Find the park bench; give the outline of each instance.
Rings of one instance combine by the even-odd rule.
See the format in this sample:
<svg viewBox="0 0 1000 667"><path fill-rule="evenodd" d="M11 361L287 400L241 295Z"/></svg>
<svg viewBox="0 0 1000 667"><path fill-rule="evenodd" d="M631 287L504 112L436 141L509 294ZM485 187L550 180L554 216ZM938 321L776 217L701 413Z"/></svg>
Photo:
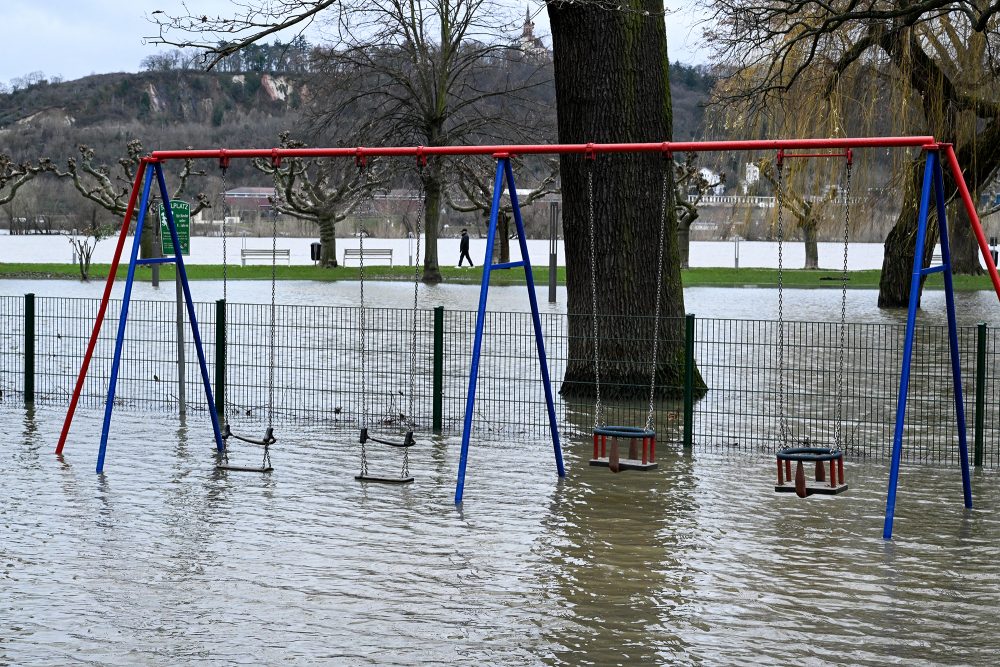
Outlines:
<svg viewBox="0 0 1000 667"><path fill-rule="evenodd" d="M359 261L367 261L370 259L388 261L391 267L393 263L392 257L393 255L393 250L384 248L370 248L358 249L348 248L344 250L343 266L347 266L348 262L348 258L353 258Z"/></svg>
<svg viewBox="0 0 1000 667"><path fill-rule="evenodd" d="M275 261L282 259L290 265L290 249L255 249L243 248L241 251L241 264L245 267L248 261L259 260Z"/></svg>

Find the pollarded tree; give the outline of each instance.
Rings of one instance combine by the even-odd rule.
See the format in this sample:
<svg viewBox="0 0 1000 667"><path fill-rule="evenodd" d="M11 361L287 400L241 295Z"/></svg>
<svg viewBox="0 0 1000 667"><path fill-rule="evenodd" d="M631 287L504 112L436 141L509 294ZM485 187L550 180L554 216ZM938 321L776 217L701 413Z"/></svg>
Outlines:
<svg viewBox="0 0 1000 667"><path fill-rule="evenodd" d="M796 181L802 182L802 170L794 167L807 164L800 161L784 168L780 180L773 160L764 158L758 162L761 176L771 184L782 210L775 213L787 212L802 235L805 248L805 258L804 269L818 269L818 230L828 221L832 219L830 211L841 193L839 187L835 185L827 186L821 195L804 196L795 185Z"/></svg>
<svg viewBox="0 0 1000 667"><path fill-rule="evenodd" d="M1000 2L983 0L839 0L816 2L809 0L706 0L715 24L707 31L719 60L733 74L723 81L718 98L740 110L730 117L741 119L744 126L779 128L788 116L808 117L810 127L840 134L928 133L954 145L971 191L979 191L1000 166ZM922 161L906 163L900 213L886 240L878 305L898 308L908 303ZM978 273L978 251L963 212L951 227L954 268L957 272Z"/></svg>
<svg viewBox="0 0 1000 667"><path fill-rule="evenodd" d="M456 186L463 198L453 197L451 192L446 190L445 199L452 209L461 212L478 212L487 222L492 210L493 187L495 172L494 165L479 159L466 159L453 162L456 175ZM497 236L497 262L510 262L510 240L517 237L512 234L510 225L513 209L509 194L505 192L502 197L498 213ZM546 195L559 192L558 181L558 160L548 160L548 173L539 184L518 195L519 206L522 210L541 200Z"/></svg>
<svg viewBox="0 0 1000 667"><path fill-rule="evenodd" d="M337 41L327 49L316 49L311 68L317 74L310 88L310 104L316 132L328 134L336 126L339 137L349 136L357 143L440 146L491 141L529 141L536 138L531 131L540 117L529 108L530 91L548 82L547 63L522 58L510 32L514 25L509 8L493 0L343 0L339 2L296 0L247 0L233 17L210 17L194 12L181 16L155 15L161 33L152 42L204 48L209 67L284 28L297 27L322 18L330 19ZM434 157L424 168L413 167L423 186L426 239L423 280L427 282L440 282L437 246L443 192L448 182L447 159ZM508 62L511 68L501 76L496 76L498 62Z"/></svg>
<svg viewBox="0 0 1000 667"><path fill-rule="evenodd" d="M37 164L17 163L7 154L0 153L0 206L13 201L19 189L40 174L51 169L50 164L44 161Z"/></svg>
<svg viewBox="0 0 1000 667"><path fill-rule="evenodd" d="M117 216L124 216L137 170L145 153L141 141L134 139L126 143L126 155L118 158L116 170L108 165L95 162L95 150L83 144L78 147L80 158L68 157L66 170L62 170L49 160L43 161L57 177L70 179L78 192L84 197ZM151 196L147 220L140 243L141 257L157 257L160 253L157 243L159 232L159 218L154 213L154 196ZM183 197L192 175L203 175L203 172L194 171L192 160L185 160L176 178L176 185L171 196L171 200ZM208 197L203 193L198 193L191 209L192 216L211 206ZM152 193L159 193L154 181Z"/></svg>
<svg viewBox="0 0 1000 667"><path fill-rule="evenodd" d="M708 174L706 170L698 166L697 161L698 153L688 152L683 162L675 162L675 204L677 219L677 233L679 257L681 268L689 268L690 254L690 229L694 222L700 217L699 206L703 197L726 181L724 174L716 175Z"/></svg>
<svg viewBox="0 0 1000 667"><path fill-rule="evenodd" d="M276 195L270 199L274 212L313 222L318 226L321 246L320 267L336 267L336 224L344 219L382 183L381 168L372 160L363 172L352 160L338 159L313 159L289 158L276 167L268 160L256 159L253 164L258 170L271 176L275 183ZM280 145L284 148L297 148L307 146L302 142L291 139L288 132L280 134Z"/></svg>
<svg viewBox="0 0 1000 667"><path fill-rule="evenodd" d="M567 268L567 307L569 314L569 362L561 391L565 395L592 395L595 387L594 340L591 325L590 209L594 212L597 307L601 322L600 339L602 393L641 399L648 392L650 373L650 318L655 313L658 289L662 296L658 351L654 369L659 396L678 396L683 385L685 312L676 231L672 157L653 153L636 154L597 155L593 161L579 155L562 155L560 169L563 197L563 222ZM664 13L662 0L628 0L618 3L551 0L547 3L553 40L559 143L662 142L672 138L672 116ZM657 271L660 211L664 206L667 214L662 275ZM588 175L592 171L593 198L588 191Z"/></svg>

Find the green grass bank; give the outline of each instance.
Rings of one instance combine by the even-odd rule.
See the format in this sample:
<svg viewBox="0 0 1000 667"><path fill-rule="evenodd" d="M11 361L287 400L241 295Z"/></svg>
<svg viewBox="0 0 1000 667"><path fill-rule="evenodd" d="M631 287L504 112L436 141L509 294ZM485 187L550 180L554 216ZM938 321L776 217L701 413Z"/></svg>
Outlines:
<svg viewBox="0 0 1000 667"><path fill-rule="evenodd" d="M776 287L778 272L774 269L744 268L694 268L681 271L685 287L709 286L724 287ZM0 263L0 279L56 279L79 280L78 267L68 263L39 264L21 263ZM357 267L325 269L312 266L277 266L276 271L277 280L335 281L360 279L360 271ZM785 269L782 278L784 286L791 288L840 288L840 272L833 270L791 270ZM365 278L373 280L408 281L413 279L413 267L365 266ZM441 270L445 284L480 284L482 276L481 268L459 268L444 265ZM270 280L271 265L228 266L228 280ZM852 289L877 289L880 271L876 270L850 271L848 287ZM992 286L988 275L954 277L955 290L963 291L991 290ZM187 270L190 280L222 280L223 265L188 265ZM523 284L524 278L520 269L494 271L491 285ZM110 265L96 264L91 267L90 280L106 280ZM547 285L548 273L547 267L535 267L536 284ZM926 288L942 289L943 277L939 274L928 276ZM161 269L161 280L173 280L174 267L165 264ZM137 276L144 281L150 280L151 267L145 266L137 268ZM565 284L565 267L558 267L557 283ZM125 280L127 266L119 266L116 280Z"/></svg>

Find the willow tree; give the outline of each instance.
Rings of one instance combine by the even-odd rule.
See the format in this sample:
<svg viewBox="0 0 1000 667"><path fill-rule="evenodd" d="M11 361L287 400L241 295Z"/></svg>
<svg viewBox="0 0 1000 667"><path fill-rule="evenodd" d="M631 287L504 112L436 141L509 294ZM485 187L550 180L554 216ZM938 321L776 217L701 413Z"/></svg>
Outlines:
<svg viewBox="0 0 1000 667"><path fill-rule="evenodd" d="M812 192L822 191L818 194L804 195L801 187L790 187L789 183L801 183L808 182L806 176L808 163L800 160L782 168L780 173L773 160L765 158L757 163L761 175L774 189L776 200L780 202L780 208L775 206L775 215L784 213L789 216L793 227L801 233L803 239L805 254L804 270L819 269L818 244L818 231L828 222L833 220L835 204L840 208L839 212L841 216L848 215L843 206L847 204L844 199L837 201L841 193L840 187L826 182L823 187L817 188L817 178L822 174L827 174L829 170L812 170L814 175ZM836 229L844 229L841 225Z"/></svg>
<svg viewBox="0 0 1000 667"><path fill-rule="evenodd" d="M970 190L977 192L1000 167L1000 20L1000 2L981 0L834 0L822 3L809 0L706 0L714 25L707 33L720 61L731 74L721 85L719 99L739 108L742 121L766 125L768 129L806 126L830 134L933 134L938 140L953 143ZM900 212L886 240L879 294L880 307L902 307L908 303L922 160L909 160L898 180ZM952 224L953 269L957 272L979 273L978 251L963 213Z"/></svg>
<svg viewBox="0 0 1000 667"><path fill-rule="evenodd" d="M671 156L654 153L597 154L592 160L580 155L561 155L560 168L564 206L563 223L567 270L567 307L569 314L569 360L561 391L565 395L592 395L595 387L594 338L590 315L592 308L591 280L597 281L596 309L600 317L599 339L601 395L641 398L650 390L652 334L660 339L654 368L658 396L677 396L683 386L684 350L683 319L685 312L678 254ZM661 0L629 0L612 3L551 0L547 6L552 29L559 143L660 142L672 139L672 114L663 4ZM666 211L662 271L658 271L661 211ZM653 333L650 323L655 312L658 290L662 296L660 329ZM595 226L593 255L596 275L591 273L590 220ZM592 176L592 195L587 185Z"/></svg>

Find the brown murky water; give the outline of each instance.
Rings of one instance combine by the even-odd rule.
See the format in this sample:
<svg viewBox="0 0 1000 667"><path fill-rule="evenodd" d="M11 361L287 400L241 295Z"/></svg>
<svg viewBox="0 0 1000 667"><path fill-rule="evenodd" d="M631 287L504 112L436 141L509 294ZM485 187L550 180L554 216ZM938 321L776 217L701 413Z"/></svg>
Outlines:
<svg viewBox="0 0 1000 667"><path fill-rule="evenodd" d="M0 664L394 664L497 665L995 664L1000 638L994 626L1000 602L1000 479L993 471L974 475L975 510L963 510L958 469L905 465L902 473L894 542L880 539L887 472L884 464L848 462L848 494L804 500L772 493L772 460L661 448L659 471L614 474L587 465L589 443L566 442L567 478L557 482L548 442L474 441L463 508L452 504L459 449L457 440L422 440L409 461L416 483L402 488L359 484L352 478L360 466L353 432L320 426L281 427L271 476L215 472L208 425L199 417L182 426L174 416L117 411L105 476L93 474L101 415L92 409L78 413L64 463L51 455L64 412L54 407L34 413L0 402L0 425L6 435L0 460L5 489L0 519ZM399 460L380 452L372 467L394 474Z"/></svg>

